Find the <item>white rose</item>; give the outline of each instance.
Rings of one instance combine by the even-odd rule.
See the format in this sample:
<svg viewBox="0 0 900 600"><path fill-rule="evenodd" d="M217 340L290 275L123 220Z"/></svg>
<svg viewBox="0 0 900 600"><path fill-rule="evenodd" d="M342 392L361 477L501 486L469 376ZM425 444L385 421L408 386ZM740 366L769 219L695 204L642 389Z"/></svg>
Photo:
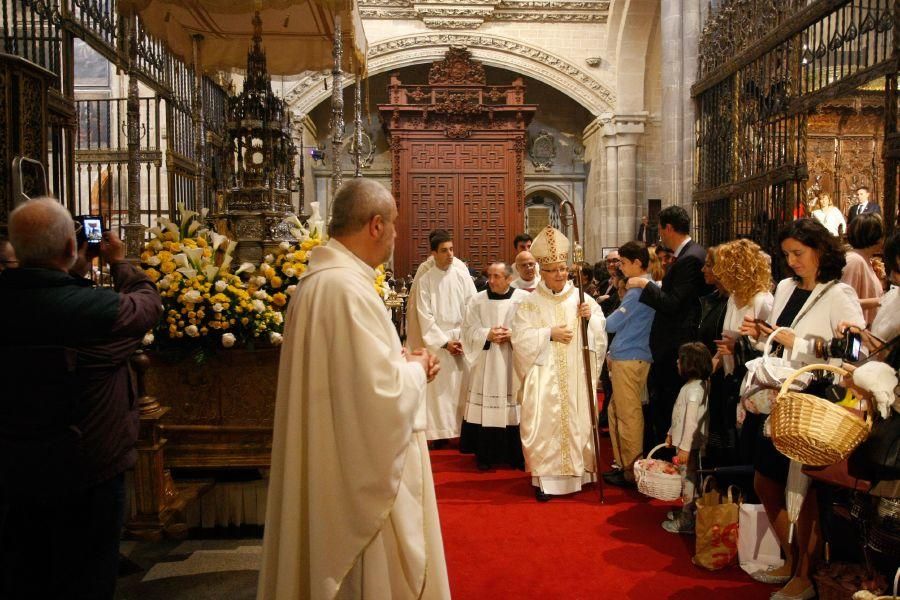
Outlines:
<svg viewBox="0 0 900 600"><path fill-rule="evenodd" d="M157 284L159 288L159 289L166 290L170 288L171 286L171 280L168 276L164 276Z"/></svg>
<svg viewBox="0 0 900 600"><path fill-rule="evenodd" d="M269 332L269 340L272 345L281 345L283 338L281 334L276 332Z"/></svg>
<svg viewBox="0 0 900 600"><path fill-rule="evenodd" d="M288 242L284 241L279 244L279 248L283 251L287 251L291 248L291 244Z"/></svg>
<svg viewBox="0 0 900 600"><path fill-rule="evenodd" d="M190 337L198 337L199 333L198 329L196 325L188 325L185 329L185 334L189 336Z"/></svg>
<svg viewBox="0 0 900 600"><path fill-rule="evenodd" d="M228 285L226 281L222 280L218 280L215 284L215 288L217 292L223 292L227 289Z"/></svg>
<svg viewBox="0 0 900 600"><path fill-rule="evenodd" d="M258 276L253 279L253 280L256 286L260 287L264 286L267 282L266 278L263 276Z"/></svg>
<svg viewBox="0 0 900 600"><path fill-rule="evenodd" d="M253 297L258 300L265 300L267 296L266 292L262 290L257 290L257 291L253 293Z"/></svg>
<svg viewBox="0 0 900 600"><path fill-rule="evenodd" d="M270 264L274 262L275 259L274 258L273 254L267 254L266 256L265 254L264 260L265 262Z"/></svg>
<svg viewBox="0 0 900 600"><path fill-rule="evenodd" d="M153 256L149 257L146 262L148 265L153 266L157 266L161 263L161 259L157 256Z"/></svg>
<svg viewBox="0 0 900 600"><path fill-rule="evenodd" d="M288 277L293 277L297 274L296 273L295 269L291 268L287 268L284 273Z"/></svg>
<svg viewBox="0 0 900 600"><path fill-rule="evenodd" d="M281 312L276 311L273 315L273 321L277 324L281 324L283 320L283 316Z"/></svg>
<svg viewBox="0 0 900 600"><path fill-rule="evenodd" d="M143 338L142 343L145 346L151 345L154 342L155 338L152 332L147 332Z"/></svg>
<svg viewBox="0 0 900 600"><path fill-rule="evenodd" d="M225 333L222 337L222 343L223 347L228 348L233 347L236 341L235 336L231 333Z"/></svg>
<svg viewBox="0 0 900 600"><path fill-rule="evenodd" d="M201 293L197 290L190 290L184 294L184 302L195 304L201 301L202 297Z"/></svg>
<svg viewBox="0 0 900 600"><path fill-rule="evenodd" d="M162 244L160 240L154 238L148 243L148 247L154 251L158 251L162 249L163 248Z"/></svg>
<svg viewBox="0 0 900 600"><path fill-rule="evenodd" d="M297 286L295 285L291 285L287 287L285 291L286 295L291 296L292 296L295 291Z"/></svg>
<svg viewBox="0 0 900 600"><path fill-rule="evenodd" d="M212 309L216 312L222 312L223 309L224 311L224 308L222 304L217 302L213 305Z"/></svg>
<svg viewBox="0 0 900 600"><path fill-rule="evenodd" d="M252 303L253 308L257 313L261 313L265 311L266 307L263 301L261 300L253 300Z"/></svg>

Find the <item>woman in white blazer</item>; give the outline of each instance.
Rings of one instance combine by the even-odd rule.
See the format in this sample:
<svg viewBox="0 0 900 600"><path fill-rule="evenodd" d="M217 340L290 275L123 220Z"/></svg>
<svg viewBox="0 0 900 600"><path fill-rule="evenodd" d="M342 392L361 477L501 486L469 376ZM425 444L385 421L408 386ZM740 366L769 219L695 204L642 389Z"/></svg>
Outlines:
<svg viewBox="0 0 900 600"><path fill-rule="evenodd" d="M795 362L797 367L823 361L815 355L816 340L830 341L842 320L864 327L865 321L855 290L839 281L846 262L838 241L820 222L806 217L790 223L779 233L779 243L788 269L794 275L779 282L775 292L771 316L765 325L746 317L740 333L764 339L777 327L789 327L790 331L780 331L774 339L784 347L784 356ZM785 487L789 462L787 458L776 450L770 438L761 436L757 441L754 486L779 537L786 559L785 565L779 569L757 574L756 579L786 585L771 597L775 600L813 599L815 593L810 576L810 565L818 540L815 518L818 511L814 493L808 494L796 525L797 551L795 555L788 543L788 521L785 506Z"/></svg>

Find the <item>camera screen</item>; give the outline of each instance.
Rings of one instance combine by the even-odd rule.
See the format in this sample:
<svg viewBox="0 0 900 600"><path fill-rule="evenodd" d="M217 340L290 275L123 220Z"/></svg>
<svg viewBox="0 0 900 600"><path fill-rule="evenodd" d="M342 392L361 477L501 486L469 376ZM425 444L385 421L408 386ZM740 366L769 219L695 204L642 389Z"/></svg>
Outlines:
<svg viewBox="0 0 900 600"><path fill-rule="evenodd" d="M99 244L102 239L102 224L100 218L85 218L83 224L85 238L89 244Z"/></svg>
<svg viewBox="0 0 900 600"><path fill-rule="evenodd" d="M856 362L859 358L859 354L861 346L861 337L857 336L852 336L850 342L850 349L849 347L850 355L850 360Z"/></svg>

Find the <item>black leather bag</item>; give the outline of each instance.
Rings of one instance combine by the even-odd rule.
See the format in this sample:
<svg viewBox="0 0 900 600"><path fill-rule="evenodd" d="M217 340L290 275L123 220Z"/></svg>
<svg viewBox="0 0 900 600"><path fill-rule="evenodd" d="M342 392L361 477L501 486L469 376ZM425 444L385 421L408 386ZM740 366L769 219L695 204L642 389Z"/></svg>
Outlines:
<svg viewBox="0 0 900 600"><path fill-rule="evenodd" d="M854 458L859 461L871 475L872 479L883 480L889 480L900 479L900 415L892 409L889 418L876 421L870 434L854 453Z"/></svg>

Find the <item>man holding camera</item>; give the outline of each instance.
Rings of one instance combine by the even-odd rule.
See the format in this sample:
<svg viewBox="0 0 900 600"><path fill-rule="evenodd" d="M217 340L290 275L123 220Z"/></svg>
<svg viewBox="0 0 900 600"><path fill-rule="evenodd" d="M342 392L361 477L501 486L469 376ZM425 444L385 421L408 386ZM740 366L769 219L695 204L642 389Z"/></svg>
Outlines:
<svg viewBox="0 0 900 600"><path fill-rule="evenodd" d="M135 391L128 362L144 336L159 320L163 308L155 286L138 267L124 262L125 246L114 233L105 234L95 250L87 249L88 257L96 252L109 263L116 290L94 287L88 280L70 273L79 253L72 216L56 200L45 198L28 201L9 214L9 235L21 267L0 273L0 379L6 384L0 404L0 514L7 513L0 526L0 598L113 598L118 568L118 549L125 508L124 472L136 462L135 444L139 425Z"/></svg>

